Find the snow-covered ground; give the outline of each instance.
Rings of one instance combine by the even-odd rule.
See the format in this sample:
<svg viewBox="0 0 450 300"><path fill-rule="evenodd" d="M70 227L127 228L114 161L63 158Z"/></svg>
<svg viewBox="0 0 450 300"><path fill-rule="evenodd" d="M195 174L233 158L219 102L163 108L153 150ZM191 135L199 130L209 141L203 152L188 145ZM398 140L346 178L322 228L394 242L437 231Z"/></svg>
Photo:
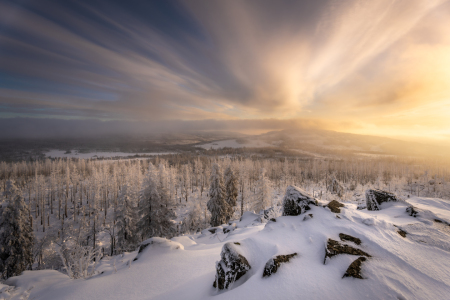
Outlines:
<svg viewBox="0 0 450 300"><path fill-rule="evenodd" d="M274 145L267 143L263 141L252 139L248 139L244 140L241 142L235 139L229 139L231 140L227 140L217 141L200 145L196 146L209 150L207 149L211 149L230 148L241 148L245 147L250 148L271 147L275 146Z"/></svg>
<svg viewBox="0 0 450 300"><path fill-rule="evenodd" d="M138 155L139 156L154 156L159 155L176 154L172 152L163 152L141 153L136 153L114 152L98 152L80 153L76 150L72 150L69 154L64 150L51 150L44 153L46 157L59 158L72 158L89 159L95 157L101 158L101 157L105 158L120 157L130 157Z"/></svg>
<svg viewBox="0 0 450 300"><path fill-rule="evenodd" d="M313 206L306 214L312 214L313 218L305 218L306 215L278 217L275 222L262 223L257 215L246 213L241 221L236 221L236 229L225 234L221 229L216 234L206 230L196 234L176 237L171 240L157 239L140 253L137 251L114 257L105 257L97 267L99 274L89 279L70 280L67 276L56 271L26 271L22 276L10 278L5 284L14 285L15 289L4 287L0 299L20 299L21 295L31 294L29 299L250 299L449 299L450 287L450 202L441 199L413 197L404 202L384 203L381 211L358 210L356 203L346 203L339 214L332 213L329 209L321 206L327 201L320 201L320 206ZM215 262L219 260L222 247L227 242L239 242L241 251L252 268L228 290L219 291L212 287L215 274ZM324 264L326 242L330 238L340 242L339 232L359 238L362 242L360 246L347 242L351 246L361 249L372 256L362 264L362 275L364 279L342 278L347 268L357 257L345 254L334 256ZM275 255L294 253L299 253L288 263L282 264L276 273L267 278L261 277L266 262ZM410 216L405 210L412 203L419 212L417 217ZM398 234L399 228L406 232L406 238Z"/></svg>

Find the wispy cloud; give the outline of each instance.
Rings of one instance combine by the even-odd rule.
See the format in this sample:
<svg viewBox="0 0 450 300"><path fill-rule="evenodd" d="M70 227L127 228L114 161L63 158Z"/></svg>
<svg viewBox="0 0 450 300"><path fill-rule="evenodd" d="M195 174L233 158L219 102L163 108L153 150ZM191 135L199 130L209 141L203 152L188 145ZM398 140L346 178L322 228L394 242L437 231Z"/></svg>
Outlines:
<svg viewBox="0 0 450 300"><path fill-rule="evenodd" d="M60 118L85 118L127 120L184 120L307 119L322 124L342 124L338 130L378 133L386 133L381 121L388 115L396 115L399 121L411 124L421 119L420 109L430 118L433 113L433 103L445 103L449 98L450 42L447 31L450 26L450 3L444 0L378 1L349 0L293 1L189 1L178 2L166 1L162 4L127 1L126 5L117 1L62 2L56 1L31 2L21 6L11 1L0 1L0 108L3 116L52 116ZM434 124L449 125L445 118L436 118ZM411 128L406 126L397 133L405 132ZM423 128L433 128L425 124Z"/></svg>

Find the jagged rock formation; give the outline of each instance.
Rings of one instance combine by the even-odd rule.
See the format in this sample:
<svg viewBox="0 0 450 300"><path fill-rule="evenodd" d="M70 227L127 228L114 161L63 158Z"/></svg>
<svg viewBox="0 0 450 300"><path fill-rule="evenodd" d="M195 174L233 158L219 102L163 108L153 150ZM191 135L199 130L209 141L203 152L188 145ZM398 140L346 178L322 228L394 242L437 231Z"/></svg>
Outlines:
<svg viewBox="0 0 450 300"><path fill-rule="evenodd" d="M310 209L309 205L317 205L317 200L303 190L297 187L293 186L288 186L285 195L283 199L283 216L296 216L301 214Z"/></svg>
<svg viewBox="0 0 450 300"><path fill-rule="evenodd" d="M238 280L248 271L251 267L247 260L243 255L239 253L239 249L240 243L233 243L229 242L224 245L221 252L221 260L216 263L216 273L215 280L212 286L219 289L228 289L232 283Z"/></svg>
<svg viewBox="0 0 450 300"><path fill-rule="evenodd" d="M362 279L364 278L361 275L361 270L362 262L366 261L366 257L361 256L350 264L350 265L343 276L343 278L346 277L352 277Z"/></svg>
<svg viewBox="0 0 450 300"><path fill-rule="evenodd" d="M362 256L371 257L369 254L359 249L353 247L346 244L342 244L332 239L328 239L324 261L324 265L325 263L327 258L330 258L337 255L342 254L346 254Z"/></svg>
<svg viewBox="0 0 450 300"><path fill-rule="evenodd" d="M277 272L278 269L282 263L286 263L290 261L290 259L297 255L297 253L291 253L293 254L283 255L279 255L273 258L272 258L266 263L263 274L263 277L267 277Z"/></svg>
<svg viewBox="0 0 450 300"><path fill-rule="evenodd" d="M340 207L344 207L344 204L341 203L335 200L333 200L325 207L327 207L334 213L339 213L341 212Z"/></svg>
<svg viewBox="0 0 450 300"><path fill-rule="evenodd" d="M346 234L340 233L339 236L342 242L343 241L350 241L356 244L356 245L360 245L361 244L361 240L358 238L356 238L352 236Z"/></svg>
<svg viewBox="0 0 450 300"><path fill-rule="evenodd" d="M370 189L365 191L365 193L367 209L372 211L376 210L380 210L380 205L385 202L389 202L398 201L394 194L384 191L376 189Z"/></svg>

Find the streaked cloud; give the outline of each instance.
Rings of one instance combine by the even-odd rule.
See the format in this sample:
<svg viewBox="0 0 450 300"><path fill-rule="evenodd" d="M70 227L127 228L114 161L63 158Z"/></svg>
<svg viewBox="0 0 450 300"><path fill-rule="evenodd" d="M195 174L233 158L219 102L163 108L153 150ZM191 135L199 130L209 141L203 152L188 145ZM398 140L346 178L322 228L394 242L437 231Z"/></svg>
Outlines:
<svg viewBox="0 0 450 300"><path fill-rule="evenodd" d="M190 1L177 2L107 1L71 2L50 1L28 2L1 1L0 9L0 118L14 116L77 119L160 121L181 120L256 120L251 124L274 124L268 120L287 120L279 123L288 126L292 120L303 120L317 127L361 133L402 136L434 135L440 137L450 134L443 128L449 128L450 74L450 38L447 32L450 27L450 1L441 0L377 1L348 0L292 1Z"/></svg>

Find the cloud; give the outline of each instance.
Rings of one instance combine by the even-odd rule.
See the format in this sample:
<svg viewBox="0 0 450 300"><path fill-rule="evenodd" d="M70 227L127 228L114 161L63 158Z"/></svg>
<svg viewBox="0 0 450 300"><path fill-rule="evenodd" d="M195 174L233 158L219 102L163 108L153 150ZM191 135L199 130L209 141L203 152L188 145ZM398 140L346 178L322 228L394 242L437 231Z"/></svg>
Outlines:
<svg viewBox="0 0 450 300"><path fill-rule="evenodd" d="M438 126L449 126L444 113L435 113L449 100L450 40L448 34L450 2L442 0L378 1L349 0L291 1L166 1L162 4L128 1L126 8L115 2L96 1L78 2L40 1L39 5L31 2L24 6L6 0L0 4L0 116L7 117L13 116L71 118L131 121L196 121L207 126L214 124L201 121L214 119L225 128L233 128L230 124L258 124L262 128L284 127L294 120L313 120L315 127L328 128L332 123L335 129L354 132L389 133L388 125L399 129L396 134L411 133L409 123L423 126L421 134Z"/></svg>

